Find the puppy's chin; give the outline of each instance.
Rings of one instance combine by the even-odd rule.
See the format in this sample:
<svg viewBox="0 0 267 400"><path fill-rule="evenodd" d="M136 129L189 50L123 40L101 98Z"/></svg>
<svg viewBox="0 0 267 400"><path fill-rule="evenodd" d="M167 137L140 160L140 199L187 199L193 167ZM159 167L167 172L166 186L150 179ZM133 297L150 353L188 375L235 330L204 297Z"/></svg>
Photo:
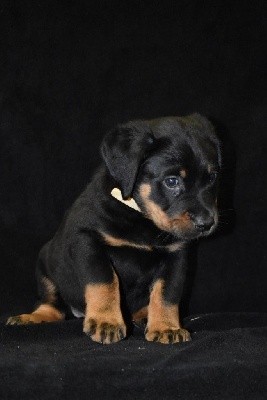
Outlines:
<svg viewBox="0 0 267 400"><path fill-rule="evenodd" d="M218 213L215 208L213 211L214 224L207 230L201 230L195 226L193 222L188 216L187 212L180 215L174 219L173 218L171 226L173 231L172 234L176 236L177 238L181 238L188 241L205 237L209 236L214 233L218 225Z"/></svg>
<svg viewBox="0 0 267 400"><path fill-rule="evenodd" d="M216 223L207 231L201 232L193 226L189 228L185 229L179 229L178 227L173 230L172 233L173 235L177 237L177 239L183 240L185 241L189 241L206 237L212 235L216 229L217 225L217 223Z"/></svg>
<svg viewBox="0 0 267 400"><path fill-rule="evenodd" d="M195 229L184 231L186 230L183 230L175 229L172 233L177 239L182 240L187 242L191 241L200 237L202 237L202 235L199 235L199 232L196 232Z"/></svg>

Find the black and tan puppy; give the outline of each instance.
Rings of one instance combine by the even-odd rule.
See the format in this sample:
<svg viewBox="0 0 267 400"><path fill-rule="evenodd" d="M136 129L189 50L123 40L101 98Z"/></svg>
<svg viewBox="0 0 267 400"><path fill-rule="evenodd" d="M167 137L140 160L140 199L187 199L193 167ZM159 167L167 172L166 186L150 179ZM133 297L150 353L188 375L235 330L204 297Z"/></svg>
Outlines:
<svg viewBox="0 0 267 400"><path fill-rule="evenodd" d="M53 239L44 246L40 253L37 265L37 276L40 298L40 303L33 313L9 318L7 324L23 324L56 321L64 319L67 311L71 309L75 316L84 314L84 332L95 341L106 344L119 341L126 336L125 315L131 315L134 320L147 318L145 336L148 341L171 343L190 340L190 334L181 327L179 319L179 306L186 270L186 248L189 241L213 233L218 220L216 207L217 177L221 165L220 146L211 124L207 119L197 114L184 117L169 117L146 121L135 121L120 125L105 137L102 146L102 154L104 162L86 189L68 212Z"/></svg>

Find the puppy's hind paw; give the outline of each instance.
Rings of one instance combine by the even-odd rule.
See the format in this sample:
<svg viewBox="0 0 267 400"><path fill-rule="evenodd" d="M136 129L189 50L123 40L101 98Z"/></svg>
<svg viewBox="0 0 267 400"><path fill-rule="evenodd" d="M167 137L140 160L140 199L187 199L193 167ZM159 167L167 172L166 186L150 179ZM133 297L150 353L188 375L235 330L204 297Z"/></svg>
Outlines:
<svg viewBox="0 0 267 400"><path fill-rule="evenodd" d="M6 324L7 325L22 325L34 323L33 319L32 321L31 318L31 314L21 314L23 315L12 316L7 319Z"/></svg>

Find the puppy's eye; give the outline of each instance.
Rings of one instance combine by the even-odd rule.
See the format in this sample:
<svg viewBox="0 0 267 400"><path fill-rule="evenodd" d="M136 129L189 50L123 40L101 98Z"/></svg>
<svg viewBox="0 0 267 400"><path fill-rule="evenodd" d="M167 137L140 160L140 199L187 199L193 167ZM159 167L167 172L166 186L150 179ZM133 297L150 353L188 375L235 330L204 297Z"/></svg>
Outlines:
<svg viewBox="0 0 267 400"><path fill-rule="evenodd" d="M176 177L169 177L164 179L164 183L168 188L172 189L173 188L177 188L175 187L179 186L179 179Z"/></svg>
<svg viewBox="0 0 267 400"><path fill-rule="evenodd" d="M211 184L215 183L216 179L217 181L218 173L216 172L211 172L209 175L209 179Z"/></svg>

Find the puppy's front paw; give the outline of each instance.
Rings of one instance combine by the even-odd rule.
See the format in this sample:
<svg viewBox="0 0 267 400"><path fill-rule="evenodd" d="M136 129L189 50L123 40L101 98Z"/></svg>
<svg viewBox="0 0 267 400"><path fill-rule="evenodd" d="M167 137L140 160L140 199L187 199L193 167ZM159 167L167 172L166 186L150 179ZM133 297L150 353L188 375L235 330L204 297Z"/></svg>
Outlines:
<svg viewBox="0 0 267 400"><path fill-rule="evenodd" d="M155 328L151 329L147 328L145 332L145 337L147 341L151 341L158 342L165 344L177 343L182 342L190 341L191 340L190 333L185 329L179 328L181 329L157 329Z"/></svg>
<svg viewBox="0 0 267 400"><path fill-rule="evenodd" d="M84 321L84 325L83 332L90 336L92 340L104 344L108 344L118 342L126 337L126 326L123 321L108 321L102 320L95 318L89 318Z"/></svg>

